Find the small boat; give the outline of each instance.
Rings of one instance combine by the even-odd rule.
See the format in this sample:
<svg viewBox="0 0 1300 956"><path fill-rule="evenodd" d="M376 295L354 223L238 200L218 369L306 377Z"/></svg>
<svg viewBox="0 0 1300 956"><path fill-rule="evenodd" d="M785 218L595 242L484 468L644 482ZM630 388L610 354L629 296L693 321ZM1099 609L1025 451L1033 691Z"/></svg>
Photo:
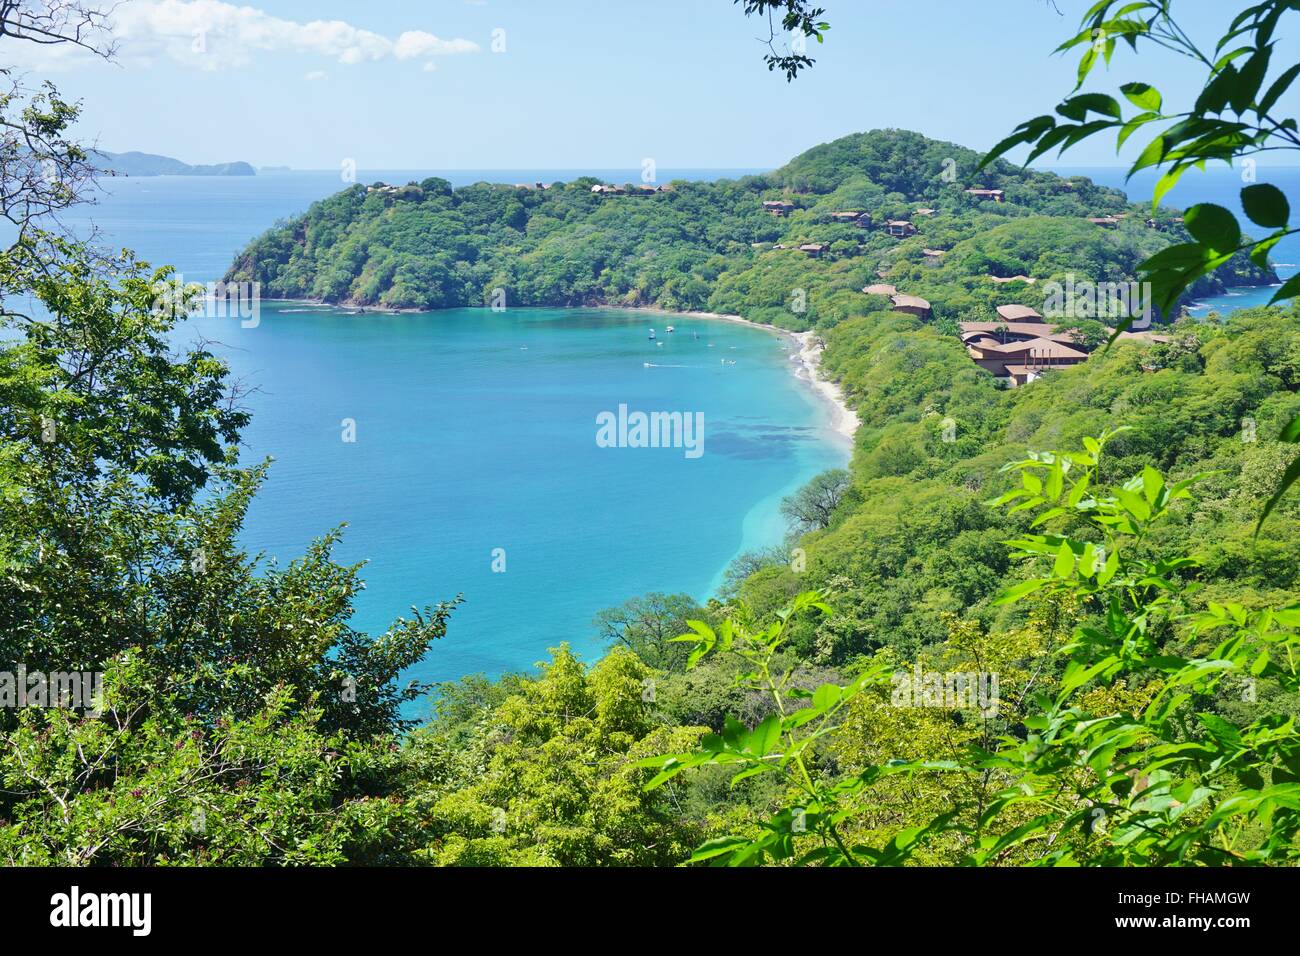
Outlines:
<svg viewBox="0 0 1300 956"><path fill-rule="evenodd" d="M657 341L656 344L657 346L661 347L663 344L663 342L661 341Z"/></svg>
<svg viewBox="0 0 1300 956"><path fill-rule="evenodd" d="M656 337L655 331L652 327L649 331L649 339L654 340Z"/></svg>
<svg viewBox="0 0 1300 956"><path fill-rule="evenodd" d="M670 325L666 328L666 333L673 333L675 330L674 326Z"/></svg>

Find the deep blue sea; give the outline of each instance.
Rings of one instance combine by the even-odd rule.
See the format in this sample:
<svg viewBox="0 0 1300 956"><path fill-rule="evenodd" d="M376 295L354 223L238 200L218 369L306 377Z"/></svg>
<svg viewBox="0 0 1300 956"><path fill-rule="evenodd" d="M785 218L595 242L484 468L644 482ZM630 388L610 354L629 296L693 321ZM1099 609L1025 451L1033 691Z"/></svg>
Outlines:
<svg viewBox="0 0 1300 956"><path fill-rule="evenodd" d="M276 459L242 534L246 547L287 563L314 538L346 522L339 559L368 562L353 624L374 634L408 609L465 594L447 635L410 676L433 681L527 669L565 640L590 660L602 651L589 624L598 610L651 590L710 596L729 562L741 552L781 542L780 501L815 474L848 461L848 444L829 433L827 406L791 374L790 344L770 332L718 321L612 310L479 309L394 315L264 301L258 326L247 328L234 318L194 318L178 335L178 344L210 339L249 393L242 403L253 413L244 460ZM107 244L127 246L154 264L171 263L193 282L219 278L235 252L264 228L343 186L335 173L279 173L246 178L144 178L110 180L98 206L78 211ZM683 448L598 448L596 417L623 404L631 411L701 412L704 417L703 455L691 459ZM442 173L454 183L566 179L565 173L470 173ZM430 174L416 171L362 177L402 182ZM688 170L669 174L699 178L720 173ZM628 182L632 171L595 173Z"/></svg>

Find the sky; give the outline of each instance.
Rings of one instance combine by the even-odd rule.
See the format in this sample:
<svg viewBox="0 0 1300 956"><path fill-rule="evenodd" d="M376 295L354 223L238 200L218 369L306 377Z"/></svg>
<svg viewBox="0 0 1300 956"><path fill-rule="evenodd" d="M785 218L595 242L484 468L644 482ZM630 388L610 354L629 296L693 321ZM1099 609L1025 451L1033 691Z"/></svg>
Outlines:
<svg viewBox="0 0 1300 956"><path fill-rule="evenodd" d="M823 44L809 44L816 66L792 84L763 64L765 24L745 18L731 0L457 0L261 0L250 7L213 0L124 0L113 15L119 53L109 64L65 48L6 43L6 61L83 101L82 137L112 151L141 150L199 163L235 161L309 169L338 168L345 160L372 169L535 169L634 168L651 158L661 168L774 168L811 146L854 132L897 126L978 149L987 149L1027 118L1046 112L1072 89L1077 55L1052 56L1091 0L1042 0L819 0L832 26ZM1170 102L1190 102L1201 84L1193 63L1152 48L1138 60L1123 51L1090 88L1109 90L1132 79L1154 83ZM1195 39L1211 46L1246 0L1182 0L1176 5ZM1063 161L1073 166L1116 164L1112 137L1074 148ZM1300 44L1286 35L1286 20L1276 62L1300 61ZM1295 94L1281 104L1295 116Z"/></svg>

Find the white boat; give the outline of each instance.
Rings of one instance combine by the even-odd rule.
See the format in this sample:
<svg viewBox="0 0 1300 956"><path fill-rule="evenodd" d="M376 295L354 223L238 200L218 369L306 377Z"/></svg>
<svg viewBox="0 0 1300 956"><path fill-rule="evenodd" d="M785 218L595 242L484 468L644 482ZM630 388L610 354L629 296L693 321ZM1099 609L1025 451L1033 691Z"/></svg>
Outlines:
<svg viewBox="0 0 1300 956"><path fill-rule="evenodd" d="M649 331L649 339L654 340L656 337L655 331L652 327Z"/></svg>
<svg viewBox="0 0 1300 956"><path fill-rule="evenodd" d="M675 330L674 326L669 325L666 329L666 333L673 333Z"/></svg>

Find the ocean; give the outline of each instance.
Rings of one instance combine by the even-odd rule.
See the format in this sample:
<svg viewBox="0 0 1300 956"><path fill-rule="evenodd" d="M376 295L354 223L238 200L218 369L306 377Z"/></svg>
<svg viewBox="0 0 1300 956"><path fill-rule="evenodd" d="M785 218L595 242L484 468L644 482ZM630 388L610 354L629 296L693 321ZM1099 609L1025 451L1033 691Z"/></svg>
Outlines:
<svg viewBox="0 0 1300 956"><path fill-rule="evenodd" d="M269 477L249 512L241 542L283 566L316 537L346 522L338 560L367 562L352 624L376 634L410 609L465 594L446 636L408 676L426 682L528 669L564 641L590 661L604 651L590 623L597 611L649 591L684 592L702 601L715 592L727 565L740 553L780 543L785 531L778 504L817 473L847 463L850 445L831 431L825 401L792 374L790 341L764 330L710 319L599 309L468 309L422 314L350 314L346 309L264 301L256 328L232 318L193 317L177 334L178 346L203 338L230 364L253 420L245 435L245 462L274 457ZM218 279L237 250L270 224L341 187L337 173L281 173L246 177L112 179L98 205L76 213L99 230L101 243L130 247L149 262L174 264L188 281ZM702 455L688 448L599 447L596 417L621 408L703 415ZM551 173L442 173L454 183L567 178ZM405 182L430 172L379 172L361 179ZM596 174L623 182L637 176L623 171ZM718 176L717 171L679 171L671 176Z"/></svg>

